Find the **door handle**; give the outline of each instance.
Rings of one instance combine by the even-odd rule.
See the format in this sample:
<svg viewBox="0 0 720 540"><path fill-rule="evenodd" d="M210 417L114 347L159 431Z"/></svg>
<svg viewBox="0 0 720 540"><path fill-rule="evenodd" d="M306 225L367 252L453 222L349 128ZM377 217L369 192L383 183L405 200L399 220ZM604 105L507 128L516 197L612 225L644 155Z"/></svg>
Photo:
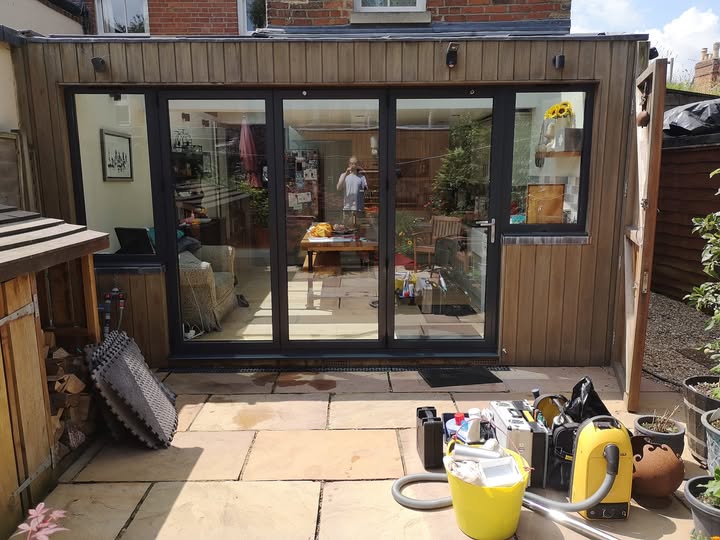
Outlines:
<svg viewBox="0 0 720 540"><path fill-rule="evenodd" d="M480 227L490 227L490 243L495 243L495 239L496 223L495 218L485 221L476 221L475 224Z"/></svg>

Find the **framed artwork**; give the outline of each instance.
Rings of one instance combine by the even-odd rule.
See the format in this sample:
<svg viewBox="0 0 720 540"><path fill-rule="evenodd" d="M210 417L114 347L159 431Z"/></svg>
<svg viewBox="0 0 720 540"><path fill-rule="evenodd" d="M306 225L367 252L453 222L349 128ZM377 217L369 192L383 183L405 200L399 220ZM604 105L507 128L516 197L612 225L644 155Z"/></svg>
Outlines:
<svg viewBox="0 0 720 540"><path fill-rule="evenodd" d="M126 134L104 130L100 130L103 173L103 181L124 181L129 182L133 181L132 161L131 150L131 136Z"/></svg>

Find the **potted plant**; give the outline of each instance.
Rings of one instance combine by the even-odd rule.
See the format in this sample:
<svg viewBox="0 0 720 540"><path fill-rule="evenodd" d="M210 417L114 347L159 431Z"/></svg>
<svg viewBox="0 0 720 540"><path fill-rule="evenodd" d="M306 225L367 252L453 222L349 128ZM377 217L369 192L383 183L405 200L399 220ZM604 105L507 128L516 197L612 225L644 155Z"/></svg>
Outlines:
<svg viewBox="0 0 720 540"><path fill-rule="evenodd" d="M701 218L693 218L693 232L701 235L706 242L702 255L703 270L711 279L696 288L685 298L699 311L712 314L706 330L713 331L720 321L720 212L715 212ZM705 429L702 422L702 416L705 412L720 408L720 376L691 377L685 380L683 391L687 414L687 426L689 446L694 456L702 461L708 456L705 441ZM710 372L720 373L720 338L716 337L703 346L704 353L718 363ZM720 168L711 173L710 177L720 174Z"/></svg>
<svg viewBox="0 0 720 540"><path fill-rule="evenodd" d="M717 409L705 412L702 416L701 421L705 429L707 454L707 462L708 470L713 470L720 465L720 410Z"/></svg>
<svg viewBox="0 0 720 540"><path fill-rule="evenodd" d="M671 411L666 411L661 415L647 415L636 418L634 426L636 434L645 436L657 444L667 444L678 456L682 455L685 444L685 429L682 425L671 418L677 411L679 405Z"/></svg>
<svg viewBox="0 0 720 540"><path fill-rule="evenodd" d="M248 181L244 180L239 183L238 187L239 191L249 194L250 198L249 203L255 240L254 247L265 248L269 247L269 197L268 190L263 187L258 187L252 186Z"/></svg>
<svg viewBox="0 0 720 540"><path fill-rule="evenodd" d="M720 534L720 467L714 468L714 476L700 476L692 478L686 482L684 490L685 498L691 508L696 534L703 534L712 537Z"/></svg>

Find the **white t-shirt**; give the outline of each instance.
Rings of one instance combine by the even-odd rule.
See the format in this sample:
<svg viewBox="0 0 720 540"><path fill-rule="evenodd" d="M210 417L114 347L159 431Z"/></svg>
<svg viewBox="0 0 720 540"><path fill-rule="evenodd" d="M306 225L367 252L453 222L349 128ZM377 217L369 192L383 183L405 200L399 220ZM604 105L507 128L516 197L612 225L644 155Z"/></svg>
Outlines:
<svg viewBox="0 0 720 540"><path fill-rule="evenodd" d="M365 176L351 173L346 175L344 180L345 192L343 210L362 211L364 210L364 190L367 189L367 184Z"/></svg>

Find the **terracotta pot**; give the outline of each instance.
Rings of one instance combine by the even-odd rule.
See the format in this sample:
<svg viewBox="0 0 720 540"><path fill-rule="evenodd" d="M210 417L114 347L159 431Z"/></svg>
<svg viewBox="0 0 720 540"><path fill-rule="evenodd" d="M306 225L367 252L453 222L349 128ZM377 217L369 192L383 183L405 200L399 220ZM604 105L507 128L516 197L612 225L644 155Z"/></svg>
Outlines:
<svg viewBox="0 0 720 540"><path fill-rule="evenodd" d="M672 448L665 444L659 444L643 436L632 436L631 441L633 452L633 491L634 495L659 498L667 497L673 494L683 481L684 475L684 462L675 452Z"/></svg>

